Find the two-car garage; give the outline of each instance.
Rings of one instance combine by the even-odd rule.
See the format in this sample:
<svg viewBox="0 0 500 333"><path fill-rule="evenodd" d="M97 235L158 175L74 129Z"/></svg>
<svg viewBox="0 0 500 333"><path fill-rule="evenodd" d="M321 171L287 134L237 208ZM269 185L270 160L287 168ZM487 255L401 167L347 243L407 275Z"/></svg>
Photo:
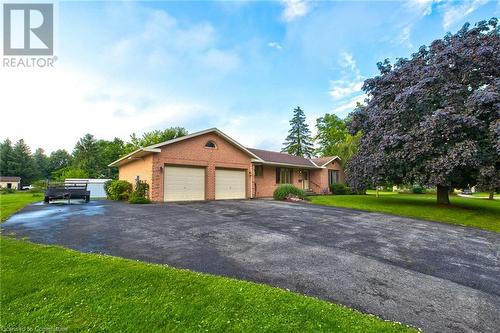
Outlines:
<svg viewBox="0 0 500 333"><path fill-rule="evenodd" d="M164 201L183 201L206 200L206 190L207 182L206 178L207 170L205 167L177 166L172 166L166 165L164 173ZM242 199L246 198L246 170L216 168L215 171L215 200L228 199Z"/></svg>

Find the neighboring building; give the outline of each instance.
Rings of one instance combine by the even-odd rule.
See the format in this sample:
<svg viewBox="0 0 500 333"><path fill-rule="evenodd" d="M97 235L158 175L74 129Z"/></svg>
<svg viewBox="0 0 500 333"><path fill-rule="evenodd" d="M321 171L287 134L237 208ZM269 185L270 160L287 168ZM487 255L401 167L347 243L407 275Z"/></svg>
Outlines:
<svg viewBox="0 0 500 333"><path fill-rule="evenodd" d="M105 182L109 181L111 179L92 179L72 178L68 178L64 181L70 183L87 183L87 191L90 191L90 198L106 198L107 196L104 187Z"/></svg>
<svg viewBox="0 0 500 333"><path fill-rule="evenodd" d="M0 188L7 188L16 189L14 190L20 189L20 182L21 178L20 177L8 176L0 176Z"/></svg>
<svg viewBox="0 0 500 333"><path fill-rule="evenodd" d="M314 159L309 159L288 154L250 148L246 148L216 128L212 128L185 136L139 149L108 165L119 168L119 178L134 183L137 178L150 184L150 198L155 202L171 201L237 199L272 196L274 190L278 184L289 183L308 191L319 194L328 192L329 183L344 183L344 173L337 156Z"/></svg>

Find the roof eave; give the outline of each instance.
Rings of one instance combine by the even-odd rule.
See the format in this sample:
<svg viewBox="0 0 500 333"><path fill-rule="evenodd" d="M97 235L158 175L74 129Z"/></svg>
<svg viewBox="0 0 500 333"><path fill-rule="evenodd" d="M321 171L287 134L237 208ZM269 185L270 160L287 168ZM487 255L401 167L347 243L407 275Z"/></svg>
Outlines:
<svg viewBox="0 0 500 333"><path fill-rule="evenodd" d="M316 169L320 168L320 167L313 165L308 165L294 164L288 163L272 162L263 160L255 161L257 160L252 160L253 163L260 163L266 165L281 166L288 167L303 168L312 169Z"/></svg>

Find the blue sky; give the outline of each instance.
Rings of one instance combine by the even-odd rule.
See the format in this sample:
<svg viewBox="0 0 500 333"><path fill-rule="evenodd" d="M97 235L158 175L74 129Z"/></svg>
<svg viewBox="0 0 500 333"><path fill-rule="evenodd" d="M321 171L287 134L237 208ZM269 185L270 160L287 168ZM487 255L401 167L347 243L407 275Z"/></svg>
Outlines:
<svg viewBox="0 0 500 333"><path fill-rule="evenodd" d="M304 109L312 128L317 117L330 112L345 117L357 102L364 98L361 88L363 80L377 74L376 63L386 58L407 57L421 46L441 37L448 31L456 32L466 21L474 22L500 15L500 1L439 1L425 0L376 2L350 1L317 2L298 0L294 1L184 2L58 2L57 7L56 53L58 58L54 69L0 69L0 87L4 93L1 112L13 121L22 119L22 128L4 130L0 136L15 139L23 137L33 149L40 146L50 152L61 147L70 150L78 138L89 132L100 138L110 139L117 136L127 140L129 133L182 125L191 132L211 127L217 127L245 145L267 149L280 149L287 132L292 109L298 105ZM59 133L46 135L51 127Z"/></svg>

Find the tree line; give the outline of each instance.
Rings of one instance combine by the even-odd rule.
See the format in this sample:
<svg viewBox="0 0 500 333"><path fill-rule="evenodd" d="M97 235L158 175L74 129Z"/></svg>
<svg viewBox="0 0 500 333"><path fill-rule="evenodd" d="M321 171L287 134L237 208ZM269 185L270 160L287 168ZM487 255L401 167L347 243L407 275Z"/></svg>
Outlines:
<svg viewBox="0 0 500 333"><path fill-rule="evenodd" d="M14 144L9 138L0 143L0 175L5 176L20 176L22 185L28 185L37 180L63 180L67 178L117 178L117 168L108 168L109 164L139 148L176 138L188 134L187 130L181 127L171 127L164 130L156 130L144 133L141 137L134 133L130 136L130 140L126 142L118 138L111 140L96 139L92 134L85 134L75 145L71 154L62 148L47 155L42 148L37 148L33 154L30 148L22 138Z"/></svg>

